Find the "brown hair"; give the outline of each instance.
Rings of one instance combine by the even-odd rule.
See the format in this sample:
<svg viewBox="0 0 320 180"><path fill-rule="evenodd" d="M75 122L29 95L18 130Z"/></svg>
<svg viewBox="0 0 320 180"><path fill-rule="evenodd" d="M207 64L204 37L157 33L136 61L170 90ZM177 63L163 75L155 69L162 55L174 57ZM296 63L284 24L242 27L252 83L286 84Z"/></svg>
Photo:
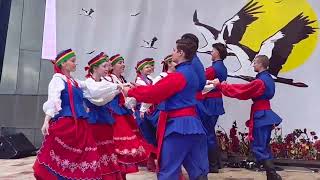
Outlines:
<svg viewBox="0 0 320 180"><path fill-rule="evenodd" d="M255 57L255 61L256 61L262 65L263 67L267 69L269 66L269 58L265 55L258 55Z"/></svg>
<svg viewBox="0 0 320 180"><path fill-rule="evenodd" d="M183 51L185 55L185 57L186 59L191 61L196 52L197 48L195 43L189 39L178 39L176 42L177 50L179 51Z"/></svg>
<svg viewBox="0 0 320 180"><path fill-rule="evenodd" d="M225 45L221 43L214 43L216 44L212 44L212 47L216 49L217 49L217 50L219 53L221 60L224 60L227 56L227 50Z"/></svg>

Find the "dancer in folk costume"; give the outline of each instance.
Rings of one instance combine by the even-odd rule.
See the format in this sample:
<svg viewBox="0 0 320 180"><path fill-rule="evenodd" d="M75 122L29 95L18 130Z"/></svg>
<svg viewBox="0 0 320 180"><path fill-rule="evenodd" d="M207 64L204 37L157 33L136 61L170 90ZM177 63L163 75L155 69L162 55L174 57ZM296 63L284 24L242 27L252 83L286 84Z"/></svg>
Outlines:
<svg viewBox="0 0 320 180"><path fill-rule="evenodd" d="M155 132L155 130L153 126L147 121L145 121L145 115L154 111L152 104L144 103L138 103L135 109L135 115L137 123L140 129L140 131L143 136L147 141L149 144L156 145ZM152 68L149 60L153 58L145 58L137 63L136 67L136 71L137 75L135 82L138 85L142 85L144 86L153 84L153 80L148 77L152 72Z"/></svg>
<svg viewBox="0 0 320 180"><path fill-rule="evenodd" d="M146 103L137 103L136 107L135 108L135 118L140 130L140 132L144 138L150 145L154 146L154 150L156 150L155 145L156 147L156 128L152 125L150 121L147 120L147 115L152 114L155 110L155 105ZM135 82L138 85L142 85L144 86L153 84L153 81L149 77L153 70L151 65L153 60L152 58L145 58L137 63L136 67L136 71L137 75ZM146 165L148 170L152 172L155 172L156 168L155 161L156 155L156 151L154 151L150 156Z"/></svg>
<svg viewBox="0 0 320 180"><path fill-rule="evenodd" d="M164 58L164 60L160 63L163 64L162 71L158 76L153 79L153 84L155 84L159 81L165 77L169 74L175 72L175 69L176 63L172 61L172 55L169 55ZM153 126L153 127L157 128L158 120L160 113L160 111L164 109L164 103L160 103L153 109L155 109L153 112L146 115L146 120L148 120Z"/></svg>
<svg viewBox="0 0 320 180"><path fill-rule="evenodd" d="M195 106L197 102L195 98L199 85L197 76L190 62L196 51L196 45L191 41L187 39L181 39L176 42L176 48L173 53L173 61L177 63L176 72L169 74L154 85L146 86L138 86L132 89L127 92L129 97L134 97L138 102L156 103L165 102L164 110L161 112L158 124L158 158L159 168L158 179L163 180L178 180L181 173L181 166L183 165L187 171L191 180L202 180L207 179L208 167L208 162L207 155L206 136L202 124L197 115Z"/></svg>
<svg viewBox="0 0 320 180"><path fill-rule="evenodd" d="M134 118L131 109L135 108L136 103L134 98L129 98L120 93L113 100L107 104L108 109L111 111L112 115L115 120L114 129L114 141L119 164L121 168L122 174L137 172L138 168L137 163L142 162L147 160L153 147L144 140L140 134L138 127ZM109 60L112 66L112 72L105 77L107 81L122 85L126 84L126 81L122 75L124 71L125 66L123 57L118 54L113 56Z"/></svg>
<svg viewBox="0 0 320 180"><path fill-rule="evenodd" d="M71 77L70 73L76 71L76 57L74 51L68 49L58 54L55 60L55 73L49 84L48 91L48 100L44 103L43 108L46 115L41 131L45 136L42 146L39 151L34 166L34 174L37 179L49 180L54 179L102 179L101 175L99 159L99 155L96 144L92 136L92 132L88 127L88 123L87 121L88 115L83 104L83 92L76 81Z"/></svg>
<svg viewBox="0 0 320 180"><path fill-rule="evenodd" d="M215 127L218 120L219 116L225 113L223 105L222 93L214 88L213 87L205 89L204 100L202 101L207 111L207 117L202 119L203 124L206 128L208 140L208 147L209 169L209 173L218 173L220 168L222 168L221 161L220 152L220 148L217 139L215 131ZM227 55L227 51L225 45L221 43L217 43L212 45L213 48L211 54L212 62L212 66L206 69L206 77L208 81L218 78L221 82L227 80L227 69L223 62Z"/></svg>
<svg viewBox="0 0 320 180"><path fill-rule="evenodd" d="M206 73L204 69L204 67L197 54L195 54L192 60L192 65L198 77L199 81L199 85L196 97L197 101L196 107L198 116L201 120L206 132L207 136L208 144L208 153L207 153L209 161L209 172L214 172L212 166L214 159L212 155L212 151L209 147L211 147L211 142L212 140L211 135L213 130L209 129L212 127L208 127L207 124L208 119L210 119L210 109L208 109L207 105L206 107L203 100L205 99L204 92L205 94L208 90L213 88L212 85L208 84L209 82L206 77ZM190 33L186 33L180 38L184 39L188 39L192 41L196 44L198 50L199 43L199 40L195 35ZM218 158L219 155L214 156Z"/></svg>
<svg viewBox="0 0 320 180"><path fill-rule="evenodd" d="M247 121L246 124L249 128L249 139L251 142L251 149L256 159L259 163L263 164L266 170L267 180L282 180L281 176L277 174L275 168L273 164L273 159L270 147L271 133L273 127L279 125L283 120L275 113L271 110L270 101L273 97L275 93L275 84L274 80L268 71L269 61L268 57L264 55L259 55L255 57L253 66L255 72L258 72L256 79L249 83L245 84L228 84L225 82L220 83L218 79L215 79L213 84L219 90L226 96L243 100L252 99L253 103L251 107L250 120Z"/></svg>
<svg viewBox="0 0 320 180"><path fill-rule="evenodd" d="M115 121L107 107L107 103L111 101L114 97L120 93L122 88L120 85L107 81L104 79L107 70L111 67L108 56L103 53L100 53L88 62L88 64L85 68L88 72L86 79L83 83L85 88L82 90L84 91L85 103L88 108L88 112L89 116L88 120L89 122L89 127L91 128L98 150L100 157L100 162L101 172L103 179L107 179L112 180L122 179L120 172L120 169L118 165L118 160L115 151L113 136L113 125Z"/></svg>

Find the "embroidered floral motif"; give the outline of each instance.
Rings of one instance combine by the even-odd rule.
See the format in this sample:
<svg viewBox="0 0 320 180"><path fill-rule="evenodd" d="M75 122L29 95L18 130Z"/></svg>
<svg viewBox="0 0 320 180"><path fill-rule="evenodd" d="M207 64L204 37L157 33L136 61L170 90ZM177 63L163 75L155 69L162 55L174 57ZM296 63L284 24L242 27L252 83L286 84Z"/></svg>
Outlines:
<svg viewBox="0 0 320 180"><path fill-rule="evenodd" d="M117 159L118 160L116 155L113 153L110 155L104 154L100 159L100 163L104 165L104 166L108 166L108 165L110 161L114 164L117 164L118 163Z"/></svg>
<svg viewBox="0 0 320 180"><path fill-rule="evenodd" d="M79 163L71 162L67 159L61 159L59 155L56 155L54 151L52 149L50 152L51 159L57 163L57 166L59 166L64 170L69 170L72 172L73 172L77 169L81 170L83 173L88 170L92 170L95 172L99 167L100 169L100 162L95 161L89 162L84 161Z"/></svg>
<svg viewBox="0 0 320 180"><path fill-rule="evenodd" d="M60 145L66 149L76 153L80 153L79 154L83 152L81 149L75 148L70 146L63 142L60 138L56 137L55 136L55 141L57 141ZM97 147L85 147L85 151L96 151L97 149Z"/></svg>
<svg viewBox="0 0 320 180"><path fill-rule="evenodd" d="M64 143L60 138L56 137L55 136L55 141L56 141L62 146L66 149L76 153L82 153L82 150L80 149L71 147Z"/></svg>
<svg viewBox="0 0 320 180"><path fill-rule="evenodd" d="M132 140L137 138L136 135L131 136L129 137L130 136L122 137L114 137L114 140Z"/></svg>
<svg viewBox="0 0 320 180"><path fill-rule="evenodd" d="M86 146L85 151L96 151L97 149L97 147L87 147Z"/></svg>
<svg viewBox="0 0 320 180"><path fill-rule="evenodd" d="M134 157L139 156L137 155L141 156L146 152L143 146L139 146L138 149L134 148L130 149L132 150L126 149L121 150L117 149L115 150L118 154L123 155L130 155Z"/></svg>
<svg viewBox="0 0 320 180"><path fill-rule="evenodd" d="M115 143L114 142L113 140L107 140L105 141L100 141L96 143L98 147L99 146Z"/></svg>

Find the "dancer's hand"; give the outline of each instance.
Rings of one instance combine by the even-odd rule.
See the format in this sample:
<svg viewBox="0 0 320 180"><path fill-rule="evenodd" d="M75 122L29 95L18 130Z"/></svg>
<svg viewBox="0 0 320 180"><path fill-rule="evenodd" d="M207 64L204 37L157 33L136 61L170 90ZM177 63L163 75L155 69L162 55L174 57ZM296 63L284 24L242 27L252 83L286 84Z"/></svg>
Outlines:
<svg viewBox="0 0 320 180"><path fill-rule="evenodd" d="M218 80L216 77L216 79L209 81L208 84L210 84L214 85L215 88L218 84L220 84L219 78Z"/></svg>
<svg viewBox="0 0 320 180"><path fill-rule="evenodd" d="M140 118L143 119L145 115L145 112L141 112L140 110Z"/></svg>
<svg viewBox="0 0 320 180"><path fill-rule="evenodd" d="M132 88L124 86L122 90L123 93L126 98L128 94L128 91Z"/></svg>
<svg viewBox="0 0 320 180"><path fill-rule="evenodd" d="M49 126L49 122L51 118L50 116L46 115L46 117L45 117L43 125L41 129L43 135L49 135L49 130L48 132Z"/></svg>

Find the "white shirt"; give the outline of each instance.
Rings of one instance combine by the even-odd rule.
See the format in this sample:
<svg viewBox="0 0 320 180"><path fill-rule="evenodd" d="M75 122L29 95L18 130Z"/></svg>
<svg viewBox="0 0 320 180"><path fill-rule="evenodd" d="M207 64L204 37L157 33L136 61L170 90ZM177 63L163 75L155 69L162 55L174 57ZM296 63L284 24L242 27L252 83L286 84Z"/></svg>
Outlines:
<svg viewBox="0 0 320 180"><path fill-rule="evenodd" d="M133 109L136 105L136 99L132 97L125 97L125 106L129 109ZM124 83L118 78L113 74L109 75L105 77L107 80L107 81L115 83L121 85L126 85L126 83Z"/></svg>
<svg viewBox="0 0 320 180"><path fill-rule="evenodd" d="M98 106L101 106L106 104L111 101L114 97L120 93L120 91L117 84L107 81L103 79L102 80L98 82L96 81L92 78L88 78L84 81L81 81L80 83L80 87L82 88L84 96L87 99L92 103Z"/></svg>

